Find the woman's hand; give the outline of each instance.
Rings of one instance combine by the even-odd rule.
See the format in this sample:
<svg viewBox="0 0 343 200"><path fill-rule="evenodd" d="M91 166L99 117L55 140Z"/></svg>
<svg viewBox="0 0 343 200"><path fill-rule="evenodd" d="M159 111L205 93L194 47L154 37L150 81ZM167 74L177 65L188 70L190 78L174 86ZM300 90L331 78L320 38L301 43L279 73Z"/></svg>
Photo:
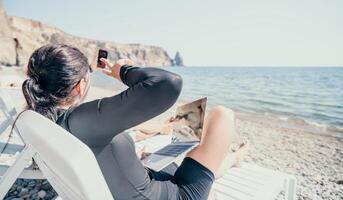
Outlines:
<svg viewBox="0 0 343 200"><path fill-rule="evenodd" d="M139 159L143 159L142 158L144 155L146 147L144 146L139 149L136 149L136 154Z"/></svg>
<svg viewBox="0 0 343 200"><path fill-rule="evenodd" d="M135 131L139 131L140 133L140 135L145 135L144 139L148 137L151 137L158 134L162 134L164 135L171 134L174 124L173 122L168 122L168 121L163 124L162 124L158 122L147 121L147 122L140 124L133 128ZM142 138L141 136L140 138Z"/></svg>
<svg viewBox="0 0 343 200"><path fill-rule="evenodd" d="M164 124L159 133L165 135L171 134L173 130L174 124L173 122L169 122L165 124Z"/></svg>
<svg viewBox="0 0 343 200"><path fill-rule="evenodd" d="M100 70L106 67L106 64L104 62L100 62L100 65L98 62L98 55L99 49L95 49L97 50L95 51L92 57L88 58L89 64L90 62L90 67L93 71L98 70Z"/></svg>
<svg viewBox="0 0 343 200"><path fill-rule="evenodd" d="M132 65L135 63L131 60L129 59L122 59L118 60L115 64L113 64L108 60L104 58L99 59L104 63L105 63L106 67L107 68L101 69L103 73L104 73L109 76L113 77L119 80L121 80L120 77L120 70L123 65Z"/></svg>

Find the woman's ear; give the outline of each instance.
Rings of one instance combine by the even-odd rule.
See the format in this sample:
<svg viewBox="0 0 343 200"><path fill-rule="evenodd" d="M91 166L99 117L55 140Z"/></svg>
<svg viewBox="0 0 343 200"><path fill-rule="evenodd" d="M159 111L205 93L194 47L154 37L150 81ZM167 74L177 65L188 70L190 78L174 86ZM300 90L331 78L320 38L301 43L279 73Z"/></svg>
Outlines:
<svg viewBox="0 0 343 200"><path fill-rule="evenodd" d="M84 96L87 92L88 88L87 88L89 83L87 81L84 77L79 83L78 85L78 89L77 89L79 94L82 96Z"/></svg>
<svg viewBox="0 0 343 200"><path fill-rule="evenodd" d="M76 86L75 88L78 94L82 93L81 92L81 82L83 81L80 81Z"/></svg>

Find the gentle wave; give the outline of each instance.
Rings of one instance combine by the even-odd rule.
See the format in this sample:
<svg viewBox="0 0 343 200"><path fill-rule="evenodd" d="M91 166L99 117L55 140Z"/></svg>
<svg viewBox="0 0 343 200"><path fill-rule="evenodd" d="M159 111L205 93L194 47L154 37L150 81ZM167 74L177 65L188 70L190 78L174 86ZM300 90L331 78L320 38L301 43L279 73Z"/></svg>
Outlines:
<svg viewBox="0 0 343 200"><path fill-rule="evenodd" d="M327 124L310 121L308 121L304 119L294 118L283 116L278 116L278 120L279 119L286 122L298 125L305 126L307 126L306 125L315 127L324 131L327 131L341 133L343 134L343 126L335 125L329 125Z"/></svg>

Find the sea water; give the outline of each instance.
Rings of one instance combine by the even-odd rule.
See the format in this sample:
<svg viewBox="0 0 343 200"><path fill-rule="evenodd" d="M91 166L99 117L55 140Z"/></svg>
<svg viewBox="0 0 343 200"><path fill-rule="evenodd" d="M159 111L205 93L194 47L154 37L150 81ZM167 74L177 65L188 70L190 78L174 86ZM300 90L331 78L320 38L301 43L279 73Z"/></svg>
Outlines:
<svg viewBox="0 0 343 200"><path fill-rule="evenodd" d="M253 113L276 116L280 119L301 122L339 132L343 131L343 68L327 67L278 67L273 68L251 67L167 67L165 69L181 75L183 79L183 88L181 93L180 100L189 101L206 96L208 97L208 106L211 107L215 105L224 105L240 112ZM118 82L114 82L108 78L96 73L93 79L95 85L105 87L114 87L117 89L123 89Z"/></svg>

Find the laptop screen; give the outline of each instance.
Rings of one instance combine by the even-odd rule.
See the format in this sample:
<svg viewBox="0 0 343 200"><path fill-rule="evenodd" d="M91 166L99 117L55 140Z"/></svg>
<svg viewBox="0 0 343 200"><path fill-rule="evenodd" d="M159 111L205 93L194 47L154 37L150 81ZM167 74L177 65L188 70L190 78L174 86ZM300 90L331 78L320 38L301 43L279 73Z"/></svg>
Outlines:
<svg viewBox="0 0 343 200"><path fill-rule="evenodd" d="M192 102L178 107L176 111L176 114L170 121L174 122L173 127L173 133L172 142L185 142L200 141L202 134L206 104L207 98L203 98Z"/></svg>

